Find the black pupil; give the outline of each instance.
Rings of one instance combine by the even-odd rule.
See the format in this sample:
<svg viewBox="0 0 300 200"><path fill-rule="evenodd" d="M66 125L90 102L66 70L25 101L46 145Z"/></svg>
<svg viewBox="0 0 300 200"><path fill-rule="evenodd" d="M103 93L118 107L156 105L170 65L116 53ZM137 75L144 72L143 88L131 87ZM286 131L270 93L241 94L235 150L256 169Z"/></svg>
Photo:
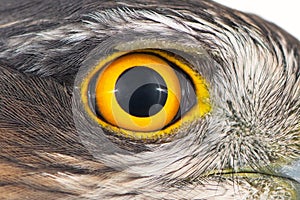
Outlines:
<svg viewBox="0 0 300 200"><path fill-rule="evenodd" d="M165 82L161 76L155 71L149 68L140 66L136 66L129 69L123 72L118 79L115 88L115 92L116 98L120 106L128 113L134 116L139 117L148 117L154 115L160 111L164 106L167 99L168 94L167 89Z"/></svg>

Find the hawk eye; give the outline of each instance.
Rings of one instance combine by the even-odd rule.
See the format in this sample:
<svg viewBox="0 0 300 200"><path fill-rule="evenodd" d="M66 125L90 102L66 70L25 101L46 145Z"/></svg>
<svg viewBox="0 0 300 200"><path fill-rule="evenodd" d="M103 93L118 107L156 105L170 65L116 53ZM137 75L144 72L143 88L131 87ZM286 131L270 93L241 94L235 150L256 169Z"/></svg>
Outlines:
<svg viewBox="0 0 300 200"><path fill-rule="evenodd" d="M156 140L175 133L183 123L205 114L210 110L209 95L204 79L198 74L194 72L187 62L179 56L167 51L152 49L144 49L120 53L113 55L105 60L100 62L85 79L82 85L82 99L90 116L104 128L109 131L120 136L138 140Z"/></svg>

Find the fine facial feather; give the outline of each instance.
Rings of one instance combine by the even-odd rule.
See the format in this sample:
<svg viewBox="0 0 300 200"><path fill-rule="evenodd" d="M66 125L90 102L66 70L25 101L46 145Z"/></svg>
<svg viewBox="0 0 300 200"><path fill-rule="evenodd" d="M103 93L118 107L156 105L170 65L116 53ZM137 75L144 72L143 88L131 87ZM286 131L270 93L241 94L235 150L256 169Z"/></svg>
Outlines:
<svg viewBox="0 0 300 200"><path fill-rule="evenodd" d="M236 195L240 197L257 198L264 193L266 188L281 187L262 177L265 189L253 186L252 182L239 177L228 178L217 176L204 176L211 171L232 168L237 171L244 166L249 166L254 169L267 168L279 159L288 160L299 158L300 72L299 42L283 30L255 16L241 13L208 1L175 2L171 5L163 2L151 1L146 5L143 1L109 2L85 1L29 1L12 2L4 0L0 2L0 98L0 161L0 197L4 199L20 199L25 197L31 199L83 198L96 199L121 199L130 198L147 199L202 198L215 196L215 198L233 198L235 191L231 181L236 180ZM206 50L217 63L213 66L196 66L196 70L208 79L214 107L210 115L194 122L179 132L188 135L164 144L141 144L137 142L115 142L122 148L137 153L106 155L104 163L88 150L81 140L73 119L72 97L73 83L78 70L89 53L112 35L127 33L157 33L169 35L172 42L172 35L180 34L190 37L195 44ZM92 123L79 125L87 127L88 131L96 133L99 128ZM275 197L282 195L279 190L268 196ZM82 114L75 108L75 113L84 118Z"/></svg>

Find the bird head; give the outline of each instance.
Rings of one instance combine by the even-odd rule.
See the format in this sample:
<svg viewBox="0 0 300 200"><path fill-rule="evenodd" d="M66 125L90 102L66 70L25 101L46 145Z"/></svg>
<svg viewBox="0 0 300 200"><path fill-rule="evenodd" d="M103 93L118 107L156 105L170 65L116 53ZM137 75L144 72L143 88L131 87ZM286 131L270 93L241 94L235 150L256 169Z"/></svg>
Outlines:
<svg viewBox="0 0 300 200"><path fill-rule="evenodd" d="M298 199L300 195L299 159L300 155L300 44L298 40L277 26L255 15L243 13L207 0L203 1L193 0L180 2L152 1L89 1L71 0L64 1L20 0L12 2L3 0L0 5L0 195L2 199L170 199Z"/></svg>

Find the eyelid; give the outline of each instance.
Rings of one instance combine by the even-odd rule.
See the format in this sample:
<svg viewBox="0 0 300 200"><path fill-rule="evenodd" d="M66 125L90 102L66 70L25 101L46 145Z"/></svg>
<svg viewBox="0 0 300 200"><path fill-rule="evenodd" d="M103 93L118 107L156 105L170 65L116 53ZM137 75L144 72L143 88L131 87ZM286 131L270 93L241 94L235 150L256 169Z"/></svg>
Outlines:
<svg viewBox="0 0 300 200"><path fill-rule="evenodd" d="M168 126L162 131L152 131L148 132L136 131L127 130L112 126L106 122L97 118L93 111L90 109L86 110L90 117L104 128L120 136L130 138L134 140L155 140L166 137L173 134L173 132L179 130L176 128L181 126L181 125L194 120L197 118L201 117L210 111L211 108L209 98L209 94L205 80L196 72L189 67L188 63L173 55L161 50L145 49L143 50L137 50L132 52L154 53L165 58L169 61L180 67L185 73L189 74L193 83L196 87L197 104L189 111L182 116L181 119ZM99 63L86 77L82 83L81 88L81 98L84 105L88 105L88 98L85 96L88 92L89 84L89 80L102 68L110 63L115 59L124 55L129 52L118 52L114 54L99 62Z"/></svg>
<svg viewBox="0 0 300 200"><path fill-rule="evenodd" d="M91 103L88 99L82 99L83 85L86 84L83 80L87 77L91 77L93 71L95 72L99 63L103 65L107 64L113 60L129 52L139 49L153 49L160 50L161 53L166 52L170 55L176 55L189 62L183 64L189 64L185 69L195 77L199 77L200 81L194 81L196 85L201 85L208 91L201 94L208 99L201 101L210 105L207 108L207 115L212 110L213 102L210 102L210 84L214 77L219 64L208 54L199 42L194 40L188 36L182 35L172 35L172 37L162 35L154 31L146 34L142 33L124 32L125 33L115 35L103 41L98 47L94 48L84 60L75 78L73 96L73 116L77 131L82 141L89 150L95 152L94 148L90 147L90 144L96 145L99 150L97 153L106 152L113 148L113 152L120 150L119 145L113 141L117 140L120 142L158 143L171 141L178 137L184 137L184 130L192 125L189 121L199 120L199 116L192 116L188 113L199 111L198 105L186 112L185 118L188 122L184 123L177 129L172 130L177 134L166 134L154 135L150 137L140 134L138 138L129 136L124 140L124 135L118 134L119 128L110 129L104 125L100 125L94 120L90 116L94 114L93 112L85 109L84 105ZM102 146L97 143L104 140L110 145L108 150L107 145ZM186 104L194 103L187 100ZM165 130L170 131L169 125ZM132 149L135 146L130 145ZM115 138L114 136L121 136ZM111 140L112 137L116 139ZM122 149L128 153L126 150Z"/></svg>

